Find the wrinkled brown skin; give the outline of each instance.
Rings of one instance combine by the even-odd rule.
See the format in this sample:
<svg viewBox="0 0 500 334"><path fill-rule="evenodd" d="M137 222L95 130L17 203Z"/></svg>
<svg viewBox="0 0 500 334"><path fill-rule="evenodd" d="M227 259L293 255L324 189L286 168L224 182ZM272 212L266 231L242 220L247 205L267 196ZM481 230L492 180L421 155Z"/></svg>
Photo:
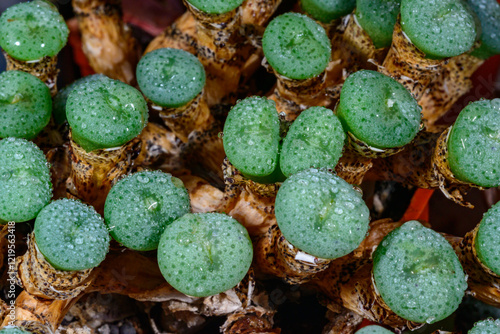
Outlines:
<svg viewBox="0 0 500 334"><path fill-rule="evenodd" d="M462 96L468 92L472 87L471 75L485 62L483 60L468 54L463 54L452 58L443 66L441 74L430 83L419 102L422 109L423 118L427 131L432 132L441 132L444 127L435 124L457 101Z"/></svg>
<svg viewBox="0 0 500 334"><path fill-rule="evenodd" d="M79 26L82 36L82 48L89 61L90 65L97 73L101 73L113 79L119 80L132 85L136 83L135 74L135 70L141 53L140 48L129 27L123 22L122 17L121 0L72 0L73 9L78 20Z"/></svg>
<svg viewBox="0 0 500 334"><path fill-rule="evenodd" d="M133 165L133 160L140 154L142 143L140 139L137 137L118 148L109 150L101 149L90 152L86 152L83 148L70 138L70 150L71 174L67 181L67 187L68 195L72 198L80 199L89 204L93 205L97 212L102 214L106 197L112 187L119 179L130 171Z"/></svg>
<svg viewBox="0 0 500 334"><path fill-rule="evenodd" d="M227 334L277 334L281 333L281 329L273 329L273 320L274 312L261 307L251 306L241 311L236 312L228 316L227 320L221 327L222 333Z"/></svg>
<svg viewBox="0 0 500 334"><path fill-rule="evenodd" d="M296 259L296 254L301 253L304 255L308 255L295 247L288 242L281 233L278 227L277 222L269 228L268 232L255 240L254 245L254 262L257 269L266 274L281 278L286 282L290 284L302 284L311 280L316 274L327 269L329 265L332 261L327 259L323 259L309 255L310 261Z"/></svg>
<svg viewBox="0 0 500 334"><path fill-rule="evenodd" d="M435 60L427 58L404 34L398 19L394 28L392 44L388 53L381 67L379 67L379 72L392 77L408 89L417 101L421 99L428 86L442 74L444 65L447 60Z"/></svg>
<svg viewBox="0 0 500 334"><path fill-rule="evenodd" d="M45 83L50 90L52 96L55 96L57 93L57 78L59 71L57 68L57 56L51 57L45 57L35 62L27 62L18 60L11 57L4 51L2 51L5 57L6 61L6 70L16 70L28 73L38 77L41 81Z"/></svg>
<svg viewBox="0 0 500 334"><path fill-rule="evenodd" d="M202 91L198 96L184 106L177 108L166 108L150 103L152 109L159 111L159 114L165 124L172 132L183 144L180 152L187 164L192 166L197 163L202 166L204 171L209 171L220 180L222 180L222 172L220 167L225 156L222 140L219 135L222 130L220 124L216 122L210 111L206 102L204 93Z"/></svg>
<svg viewBox="0 0 500 334"><path fill-rule="evenodd" d="M468 287L467 293L473 296L473 297L496 307L500 307L500 276L494 273L479 260L475 247L475 244L479 223L475 229L467 233L464 238L460 238L451 236L447 236L448 241L452 244L468 277L467 281Z"/></svg>
<svg viewBox="0 0 500 334"><path fill-rule="evenodd" d="M327 312L326 317L330 322L324 328L322 334L352 334L356 332L363 319L362 317L355 313L344 308L341 313L336 313L329 310Z"/></svg>
<svg viewBox="0 0 500 334"><path fill-rule="evenodd" d="M241 20L243 25L253 25L257 26L264 27L272 16L280 4L281 4L282 0L246 0L241 6Z"/></svg>
<svg viewBox="0 0 500 334"><path fill-rule="evenodd" d="M332 41L332 60L327 70L327 89L337 99L343 82L350 74L362 69L377 70L377 65L382 63L388 52L388 48L384 48L376 49L370 37L357 22L354 14L350 14L342 18L334 31Z"/></svg>
<svg viewBox="0 0 500 334"><path fill-rule="evenodd" d="M217 188L211 185L205 180L197 176L192 175L189 173L179 175L175 175L183 181L184 185L188 191L190 198L192 212L216 212L224 203L224 193Z"/></svg>
<svg viewBox="0 0 500 334"><path fill-rule="evenodd" d="M440 134L421 131L411 143L407 145L403 151L399 153L384 159L377 159L372 161L374 165L372 169L366 174L366 179L373 180L392 180L407 185L411 185L427 189L435 189L439 188L447 198L465 207L473 208L472 204L465 201L463 197L471 187L484 189L476 185L456 179L449 167L447 160L447 143L450 127Z"/></svg>
<svg viewBox="0 0 500 334"><path fill-rule="evenodd" d="M161 48L171 48L180 49L196 55L197 51L196 32L196 23L192 14L188 11L187 11L182 15L169 27L161 34L154 38L147 47L144 53L145 54Z"/></svg>
<svg viewBox="0 0 500 334"><path fill-rule="evenodd" d="M246 64L252 54L257 51L248 38L240 33L241 22L240 8L224 14L213 15L202 12L184 1L184 3L195 19L197 48L197 56L205 68L207 76L205 90L206 88L206 100L209 106L213 106L222 102L233 104L236 100L236 92L242 80L242 69L248 65ZM259 59L251 60L257 64L259 63Z"/></svg>
<svg viewBox="0 0 500 334"><path fill-rule="evenodd" d="M174 173L184 168L183 152L182 141L170 131L161 125L149 122L138 137L142 143L139 155L134 159L134 165L143 168L160 169L165 172Z"/></svg>
<svg viewBox="0 0 500 334"><path fill-rule="evenodd" d="M271 226L275 224L274 209L275 198L280 184L260 184L248 179L241 174L226 158L223 163L222 170L223 168L225 186L224 195L224 203L218 210L231 216L241 223L247 230L252 238L261 235L267 232Z"/></svg>
<svg viewBox="0 0 500 334"><path fill-rule="evenodd" d="M284 113L286 121L293 121L299 116L302 111L310 107L317 106L327 106L331 105L332 101L331 97L326 93L326 71L317 76L312 78L301 80L296 80L287 78L272 70L272 72L276 75L277 81L276 87L268 94L268 98L276 102L276 108L279 113ZM263 64L270 70L270 64Z"/></svg>

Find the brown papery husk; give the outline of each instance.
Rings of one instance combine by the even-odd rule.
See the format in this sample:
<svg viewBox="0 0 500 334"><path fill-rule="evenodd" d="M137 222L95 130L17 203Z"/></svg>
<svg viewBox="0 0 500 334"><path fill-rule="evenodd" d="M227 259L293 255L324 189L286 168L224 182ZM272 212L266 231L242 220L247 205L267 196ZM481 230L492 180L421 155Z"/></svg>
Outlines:
<svg viewBox="0 0 500 334"><path fill-rule="evenodd" d="M357 21L354 13L342 18L334 31L332 41L332 60L327 70L327 90L333 93L335 98L338 98L342 84L350 74L362 69L377 70L377 65L382 63L388 52L388 48L376 48L368 34L364 30Z"/></svg>
<svg viewBox="0 0 500 334"><path fill-rule="evenodd" d="M228 214L240 222L248 231L250 236L254 237L266 233L273 224L275 224L274 209L275 198L280 185L279 183L267 184L263 184L255 182L243 176L226 158L223 163L222 167L224 176L225 187L224 194L224 202L218 211Z"/></svg>
<svg viewBox="0 0 500 334"><path fill-rule="evenodd" d="M464 207L473 208L473 205L465 201L463 197L471 187L482 189L483 188L471 183L459 180L453 175L448 164L448 151L447 146L448 138L451 126L440 134L427 132L420 132L412 142L401 152L395 155L383 159L373 160L374 165L365 178L372 180L387 180L396 181L405 185L428 189L434 189L439 188L447 198Z"/></svg>
<svg viewBox="0 0 500 334"><path fill-rule="evenodd" d="M119 80L132 85L136 83L135 70L141 53L139 45L133 36L130 28L123 22L122 15L121 0L72 0L73 9L77 18L82 37L82 48L89 61L90 65L97 73L101 73L113 79Z"/></svg>
<svg viewBox="0 0 500 334"><path fill-rule="evenodd" d="M277 79L276 87L268 94L268 98L276 102L276 108L279 114L283 112L285 121L294 121L300 114L305 109L315 106L321 106L326 107L332 104L332 101L326 92L326 71L316 76L308 79L298 80L288 78L272 70ZM265 66L270 70L270 65L266 63Z"/></svg>
<svg viewBox="0 0 500 334"><path fill-rule="evenodd" d="M103 213L105 200L112 186L118 181L120 177L127 174L131 169L133 165L133 161L140 153L142 144L141 140L137 137L119 147L111 149L99 149L91 152L87 152L78 144L71 139L71 132L70 135L70 150L71 174L67 182L67 189L69 197L80 199L89 204L94 206L97 212Z"/></svg>
<svg viewBox="0 0 500 334"><path fill-rule="evenodd" d="M322 334L352 334L356 332L363 320L363 318L357 314L353 312L346 309L342 309L341 313L334 312L330 310L327 311L326 318L330 321L324 328Z"/></svg>
<svg viewBox="0 0 500 334"><path fill-rule="evenodd" d="M277 334L281 333L281 329L273 329L274 324L273 317L276 311L271 311L262 307L256 306L251 306L241 311L235 312L228 316L226 321L221 327L221 332L225 334L243 334L247 333L258 334Z"/></svg>
<svg viewBox="0 0 500 334"><path fill-rule="evenodd" d="M205 179L191 174L188 172L181 175L175 175L183 181L184 185L188 191L190 198L191 208L192 212L199 213L218 211L224 203L224 192L209 184Z"/></svg>
<svg viewBox="0 0 500 334"><path fill-rule="evenodd" d="M241 6L241 21L243 25L254 25L264 27L280 5L283 0L246 0Z"/></svg>
<svg viewBox="0 0 500 334"><path fill-rule="evenodd" d="M190 134L194 131L203 132L214 123L214 119L203 96L203 92L201 92L192 100L183 106L176 108L161 107L149 101L151 108L158 111L160 116L166 125L182 142L186 143Z"/></svg>
<svg viewBox="0 0 500 334"><path fill-rule="evenodd" d="M394 28L392 44L386 57L381 67L378 68L379 72L392 77L406 87L417 101L420 100L430 83L434 81L438 76L442 74L443 66L447 60L437 60L426 58L425 54L416 47L403 32L398 18L398 20Z"/></svg>
<svg viewBox="0 0 500 334"><path fill-rule="evenodd" d="M463 267L468 277L467 281L468 285L468 293L472 295L473 297L496 307L500 307L500 276L495 273L480 261L478 257L475 245L479 227L479 223L475 228L475 229L467 233L461 241L457 239L456 242L452 243Z"/></svg>
<svg viewBox="0 0 500 334"><path fill-rule="evenodd" d="M281 278L288 284L302 284L309 281L318 273L325 270L333 260L315 257L299 250L288 242L284 237L278 227L277 223L271 226L266 234L260 236L254 243L254 262L258 270L263 273Z"/></svg>
<svg viewBox="0 0 500 334"><path fill-rule="evenodd" d="M52 328L37 320L15 320L11 322L10 319L6 318L1 326L8 326L12 325L30 333L37 334L53 334L55 330ZM19 312L23 313L25 310L20 308ZM22 296L26 292L22 292ZM27 305L22 305L25 306Z"/></svg>
<svg viewBox="0 0 500 334"><path fill-rule="evenodd" d="M46 84L49 89L53 98L57 93L57 78L59 71L57 68L57 56L51 57L47 56L35 61L23 61L13 58L4 51L3 51L6 61L6 70L16 70L28 73L33 75L37 77Z"/></svg>
<svg viewBox="0 0 500 334"><path fill-rule="evenodd" d="M355 185L360 185L363 181L366 174L372 167L373 163L371 158L362 157L347 146L344 151L335 168L335 173L340 177L350 184Z"/></svg>
<svg viewBox="0 0 500 334"><path fill-rule="evenodd" d="M75 298L91 284L95 276L92 269L81 270L77 271L64 271L55 269L45 258L36 245L34 234L31 234L28 239L28 250L24 255L16 258L17 276L16 278L17 284L23 287L25 291L34 296L47 299L57 299L62 300Z"/></svg>
<svg viewBox="0 0 500 334"><path fill-rule="evenodd" d="M206 99L209 106L213 106L222 102L229 103L234 103L236 100L236 93L242 79L242 69L246 64L252 54L256 52L256 47L250 42L248 38L241 33L241 16L239 7L229 12L221 14L208 14L194 7L185 0L184 3L195 19L196 29L197 51L198 58L205 68L207 74L206 87ZM258 63L258 59L255 59L254 62Z"/></svg>
<svg viewBox="0 0 500 334"><path fill-rule="evenodd" d="M222 139L219 135L222 128L220 124L216 122L210 111L206 102L203 91L192 100L185 105L177 108L168 108L158 106L150 102L151 108L159 111L159 114L167 127L183 144L179 147L181 156L185 163L191 167L197 164L201 166L200 173L210 174L206 178L222 180L222 172L220 167L225 156Z"/></svg>
<svg viewBox="0 0 500 334"><path fill-rule="evenodd" d="M183 143L175 134L157 123L149 122L138 137L142 141L140 153L134 161L134 165L140 168L145 168L160 169L165 172L174 173L184 169L184 159L182 155L183 151Z"/></svg>
<svg viewBox="0 0 500 334"><path fill-rule="evenodd" d="M425 91L418 104L422 107L423 120L427 131L432 132L441 132L443 129L443 125L436 125L436 122L449 111L459 98L468 92L472 87L471 76L485 61L469 54L463 54L458 56L450 58L449 62L443 66L441 75L434 79Z"/></svg>
<svg viewBox="0 0 500 334"><path fill-rule="evenodd" d="M193 54L197 54L196 27L196 22L191 12L187 11L177 19L171 26L164 30L164 32L154 38L147 47L144 53L145 54L161 48L174 48L183 50Z"/></svg>

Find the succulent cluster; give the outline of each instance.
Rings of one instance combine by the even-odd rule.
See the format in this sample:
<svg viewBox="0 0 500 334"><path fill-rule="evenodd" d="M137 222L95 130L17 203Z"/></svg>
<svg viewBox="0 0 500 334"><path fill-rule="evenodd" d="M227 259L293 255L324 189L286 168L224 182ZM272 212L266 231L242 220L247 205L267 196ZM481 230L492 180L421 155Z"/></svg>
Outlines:
<svg viewBox="0 0 500 334"><path fill-rule="evenodd" d="M467 91L472 73L489 57L500 53L500 5L494 0L301 0L292 11L271 17L282 1L238 0L225 1L185 0L187 11L174 25L152 41L142 58L130 66L139 51L115 38L124 27L116 1L73 1L86 53L93 67L102 73L82 77L57 92L57 55L67 42L69 29L56 7L45 0L34 0L9 7L0 17L0 43L8 62L8 70L0 74L0 222L4 227L0 232L0 266L8 264L22 290L15 304L24 307L11 324L5 317L1 333L44 332L42 328L56 329L71 304L87 292L120 293L142 301L163 302L162 311L171 312L164 320L193 333L201 316L228 316L221 330L225 333L279 333L272 320L276 310L269 300L269 282L279 278L296 285L308 282L307 291L314 291L335 315L326 333L388 333L417 328L446 319L458 309L466 292L491 305L500 305L500 203L493 205L474 229L461 238L438 232L417 216L405 216L405 221L371 220L373 209L387 203L362 195L368 180L397 181L406 186L441 190L450 199L467 207L463 197L470 188L500 187L500 99L485 99L467 104L453 123L441 128L433 122ZM34 231L24 237L17 261L6 260L11 241L5 236L13 222ZM500 320L488 319L477 323L469 333L498 333ZM129 282L112 280L116 269L133 273ZM96 55L99 50L115 50L113 56ZM363 318L375 324L357 328ZM261 64L270 72L255 74ZM271 82L269 93L261 80Z"/></svg>

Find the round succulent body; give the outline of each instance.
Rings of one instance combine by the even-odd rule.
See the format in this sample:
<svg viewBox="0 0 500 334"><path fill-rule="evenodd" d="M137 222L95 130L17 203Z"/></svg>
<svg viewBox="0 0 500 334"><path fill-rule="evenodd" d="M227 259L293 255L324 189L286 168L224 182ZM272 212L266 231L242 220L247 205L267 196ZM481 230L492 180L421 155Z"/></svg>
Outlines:
<svg viewBox="0 0 500 334"><path fill-rule="evenodd" d="M54 5L47 1L39 0L28 2L23 2L7 8L0 17L0 46L13 58L23 61L31 61L38 60L47 56L51 57L56 56L59 52L66 44L69 32L68 28L63 18L59 13Z"/></svg>
<svg viewBox="0 0 500 334"><path fill-rule="evenodd" d="M189 195L181 180L170 175L159 171L145 171L136 173L117 182L111 190L106 199L104 213L105 221L113 238L128 248L141 251L146 251L156 249L162 234L166 226L190 211L190 204Z"/></svg>
<svg viewBox="0 0 500 334"><path fill-rule="evenodd" d="M432 230L423 226L418 221L409 221L387 235L379 245L373 255L373 276L376 289L383 301L388 305L391 310L404 319L420 323L433 323L448 317L458 308L467 287L466 278L458 258L452 247L443 236Z"/></svg>
<svg viewBox="0 0 500 334"><path fill-rule="evenodd" d="M489 318L491 319L488 319L476 322L471 330L468 331L468 334L495 334L500 333L500 319L496 319Z"/></svg>
<svg viewBox="0 0 500 334"><path fill-rule="evenodd" d="M252 244L246 229L234 219L224 214L214 213L204 213L200 214L187 214L167 226L161 238L158 250L158 260L161 272L167 281L176 289L183 293L191 296L202 297L218 294L234 287L244 278L251 264L253 253Z"/></svg>
<svg viewBox="0 0 500 334"><path fill-rule="evenodd" d="M478 29L476 17L470 7L462 0L401 0L401 25L403 30L414 45L429 57L437 59L456 56L468 51L472 48L478 35Z"/></svg>
<svg viewBox="0 0 500 334"><path fill-rule="evenodd" d="M313 18L321 22L325 23L329 23L334 20L351 13L354 9L356 5L356 0L301 0L301 5L303 10L309 15Z"/></svg>
<svg viewBox="0 0 500 334"><path fill-rule="evenodd" d="M224 132L223 143L225 152L229 161L245 176L255 181L263 183L271 183L276 181L276 174L280 174L279 165L280 125L278 114L275 105L274 101L261 97L249 97L237 103L230 111L224 125Z"/></svg>
<svg viewBox="0 0 500 334"><path fill-rule="evenodd" d="M287 177L299 171L307 169L311 167L320 168L329 168L334 169L342 154L343 147L346 136L341 123L337 117L331 110L323 107L313 107L303 111L292 124L288 131L283 143L280 158L280 167L283 174Z"/></svg>
<svg viewBox="0 0 500 334"><path fill-rule="evenodd" d="M340 99L337 109L337 114L345 129L357 138L370 146L381 149L400 147L405 145L412 141L420 129L421 115L421 108L405 87L393 79L380 73L367 70L363 70L351 74L346 80L342 88Z"/></svg>
<svg viewBox="0 0 500 334"><path fill-rule="evenodd" d="M277 73L291 79L301 80L311 78L319 75L325 70L329 62L331 54L331 46L330 41L324 29L312 19L304 15L296 13L287 13L277 17L270 22L264 33L262 42L263 46L263 50L268 62Z"/></svg>
<svg viewBox="0 0 500 334"><path fill-rule="evenodd" d="M54 119L57 124L61 124L67 121L66 112L66 105L69 95L74 89L78 89L79 85L83 84L90 81L103 79L105 76L101 74L94 74L81 78L59 90L53 99L52 110L52 114Z"/></svg>
<svg viewBox="0 0 500 334"><path fill-rule="evenodd" d="M81 146L87 152L99 149L119 147L140 134L147 122L148 112L147 105L141 93L134 88L120 81L114 80L104 76L78 85L78 90L72 90L67 100L66 109L66 114L72 133L73 140Z"/></svg>
<svg viewBox="0 0 500 334"><path fill-rule="evenodd" d="M401 0L356 0L356 12L355 14L357 21L363 29L370 37L376 48L383 48L388 47L391 45L394 26L400 11Z"/></svg>
<svg viewBox="0 0 500 334"><path fill-rule="evenodd" d="M13 137L32 139L36 137L45 126L49 123L52 105L52 101L49 88L38 78L30 74L15 70L0 73L0 138Z"/></svg>
<svg viewBox="0 0 500 334"><path fill-rule="evenodd" d="M94 208L77 201L68 199L60 199L46 206L38 215L35 222L34 232L36 241L39 251L43 254L45 258L55 269L69 271L83 270L93 268L99 265L104 259L109 249L110 238L102 217L96 212Z"/></svg>
<svg viewBox="0 0 500 334"><path fill-rule="evenodd" d="M478 228L474 246L478 257L482 264L483 264L495 273L500 276L500 202L491 207L484 215Z"/></svg>
<svg viewBox="0 0 500 334"><path fill-rule="evenodd" d="M448 163L451 170L457 179L485 187L495 187L500 185L500 99L494 99L492 100L484 100L471 103L461 111L449 134L448 143Z"/></svg>
<svg viewBox="0 0 500 334"><path fill-rule="evenodd" d="M481 44L478 49L473 50L472 54L480 58L485 59L495 55L500 54L500 4L495 0L466 0L478 17L481 24L481 34L480 38Z"/></svg>
<svg viewBox="0 0 500 334"><path fill-rule="evenodd" d="M0 223L9 221L22 222L34 219L43 208L49 203L52 196L52 186L49 165L43 152L33 143L23 139L9 137L0 141Z"/></svg>
<svg viewBox="0 0 500 334"><path fill-rule="evenodd" d="M241 5L245 0L186 0L189 4L202 11L209 14L221 14L229 12L235 9Z"/></svg>
<svg viewBox="0 0 500 334"><path fill-rule="evenodd" d="M370 325L362 328L355 332L355 334L392 334L393 332L381 326L375 325Z"/></svg>
<svg viewBox="0 0 500 334"><path fill-rule="evenodd" d="M28 334L31 332L27 331L15 326L6 326L1 329L0 328L0 333L7 334Z"/></svg>
<svg viewBox="0 0 500 334"><path fill-rule="evenodd" d="M140 60L136 70L138 83L141 90L145 96L156 104L163 107L172 108L183 106L196 97L202 91L205 84L206 77L204 68L198 58L183 50L168 48L161 48L148 53Z"/></svg>
<svg viewBox="0 0 500 334"><path fill-rule="evenodd" d="M283 235L290 243L302 251L319 258L334 259L345 255L356 249L365 237L368 230L369 216L369 211L359 192L341 178L324 170L309 169L293 175L286 180L279 189L276 199L275 208L276 220Z"/></svg>

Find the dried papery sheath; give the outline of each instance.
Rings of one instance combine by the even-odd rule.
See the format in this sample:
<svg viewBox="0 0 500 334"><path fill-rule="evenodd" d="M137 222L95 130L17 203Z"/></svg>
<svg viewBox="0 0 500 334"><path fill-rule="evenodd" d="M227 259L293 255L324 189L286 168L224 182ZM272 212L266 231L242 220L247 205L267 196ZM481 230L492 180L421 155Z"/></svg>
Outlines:
<svg viewBox="0 0 500 334"><path fill-rule="evenodd" d="M281 4L282 0L247 0L242 3L241 8L241 19L242 25L255 25L263 28L275 12L280 4Z"/></svg>
<svg viewBox="0 0 500 334"><path fill-rule="evenodd" d="M9 7L0 18L0 43L7 61L7 69L24 71L40 78L49 88L53 96L57 92L56 81L59 70L56 67L57 55L67 42L69 31L63 18L58 12L56 7L48 1L35 0L31 2L25 2Z"/></svg>
<svg viewBox="0 0 500 334"><path fill-rule="evenodd" d="M326 89L332 97L336 99L344 81L350 74L362 69L369 69L373 70L377 68L372 62L377 64L381 64L387 53L387 48L383 48L377 49L367 32L360 26L354 14L345 16L335 29L332 40L332 60L327 69Z"/></svg>
<svg viewBox="0 0 500 334"><path fill-rule="evenodd" d="M3 327L0 331L0 333L11 334L22 334L26 333L43 334L52 334L52 331L49 326L44 325L42 322L34 320L30 321L31 320L17 320L15 321L11 321L12 325L10 324Z"/></svg>
<svg viewBox="0 0 500 334"><path fill-rule="evenodd" d="M183 153L184 149L182 141L171 132L163 126L155 123L149 122L139 136L141 142L140 153L134 161L134 165L147 168L160 169L166 172L172 172L182 170L185 163Z"/></svg>
<svg viewBox="0 0 500 334"><path fill-rule="evenodd" d="M382 73L395 79L408 89L417 101L419 101L430 83L432 82L441 74L444 61L439 59L432 59L426 58L425 54L414 45L403 32L399 20L395 26L393 35L392 44L388 53L382 65L378 70Z"/></svg>
<svg viewBox="0 0 500 334"><path fill-rule="evenodd" d="M280 183L262 184L252 181L241 174L226 158L223 163L224 183L225 181L224 197L223 201L217 211L226 213L237 220L248 230L249 234L253 237L266 233L275 222L274 213L274 204L277 191Z"/></svg>
<svg viewBox="0 0 500 334"><path fill-rule="evenodd" d="M183 50L195 55L197 54L196 27L196 23L192 14L188 11L187 11L179 17L174 23L151 41L144 52L146 54L152 51L163 48L171 48Z"/></svg>
<svg viewBox="0 0 500 334"><path fill-rule="evenodd" d="M82 36L82 40L83 50L88 59L91 66L97 73L101 73L114 79L122 81L129 84L135 83L135 68L139 59L140 53L140 49L138 43L132 35L131 29L123 22L122 17L121 0L72 0L73 9L78 19L80 29Z"/></svg>
<svg viewBox="0 0 500 334"><path fill-rule="evenodd" d="M141 151L141 142L139 138L134 138L126 144L114 149L102 149L89 152L85 151L82 147L72 140L70 142L70 152L71 174L67 181L67 189L68 195L72 198L76 198L92 204L100 213L103 210L106 197L113 184L117 181L119 177L125 175L132 168L134 158L138 156Z"/></svg>
<svg viewBox="0 0 500 334"><path fill-rule="evenodd" d="M471 76L485 61L469 54L463 54L452 58L442 68L442 73L430 83L420 100L418 104L422 106L422 116L426 131L433 132L441 132L443 129L443 125L437 125L436 122L447 113L460 97L469 92L472 87Z"/></svg>

